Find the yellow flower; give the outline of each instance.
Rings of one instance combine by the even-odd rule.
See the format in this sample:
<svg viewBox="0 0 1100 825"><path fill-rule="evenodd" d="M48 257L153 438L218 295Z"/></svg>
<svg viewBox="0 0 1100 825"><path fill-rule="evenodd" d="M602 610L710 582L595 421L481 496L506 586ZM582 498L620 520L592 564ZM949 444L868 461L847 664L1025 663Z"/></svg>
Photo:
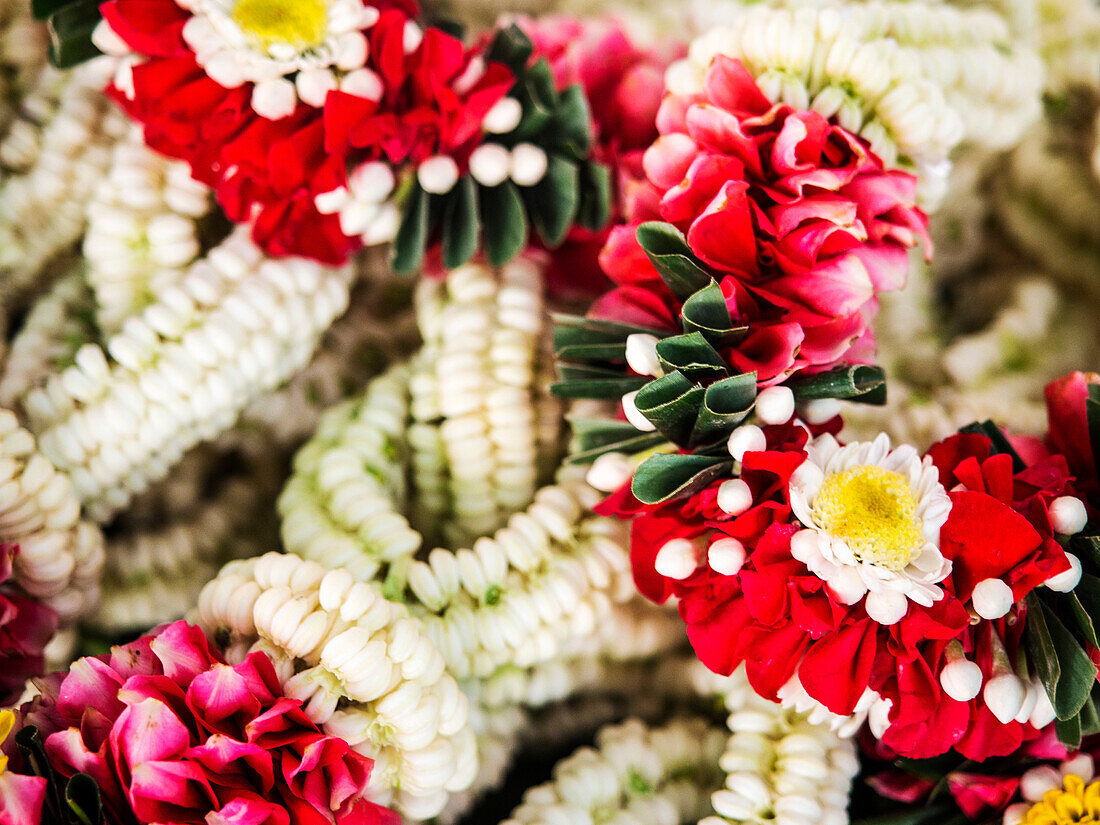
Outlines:
<svg viewBox="0 0 1100 825"><path fill-rule="evenodd" d="M1076 825L1076 823L1087 823L1100 822L1100 781L1094 782L1086 786L1083 780L1075 775L1067 775L1064 781L1064 787L1051 790L1045 793L1041 801L1032 806L1028 811L1023 821L1023 825Z"/></svg>
<svg viewBox="0 0 1100 825"><path fill-rule="evenodd" d="M0 746L5 742L13 727L15 720L15 715L13 711L0 711ZM0 776L4 773L6 769L8 760L6 755L0 752Z"/></svg>

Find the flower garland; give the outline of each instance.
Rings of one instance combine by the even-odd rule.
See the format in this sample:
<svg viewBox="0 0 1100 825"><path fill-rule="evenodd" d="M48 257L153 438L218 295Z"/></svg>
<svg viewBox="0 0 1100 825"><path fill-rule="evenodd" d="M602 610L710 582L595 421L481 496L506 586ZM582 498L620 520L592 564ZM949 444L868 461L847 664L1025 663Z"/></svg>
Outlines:
<svg viewBox="0 0 1100 825"><path fill-rule="evenodd" d="M76 350L74 364L25 394L21 402L47 456L72 477L75 492L93 517L104 521L154 481L163 478L188 449L228 428L248 403L273 388L308 361L324 329L347 306L350 272L328 269L307 261L269 261L239 230L189 268L180 286L166 291L106 341L105 348L89 341Z"/></svg>
<svg viewBox="0 0 1100 825"><path fill-rule="evenodd" d="M300 700L310 718L329 734L341 737L354 749L372 754L375 764L368 789L369 798L381 804L393 804L400 812L417 819L431 818L442 809L448 791L460 791L472 782L478 765L474 737L467 723L467 702L433 644L403 607L387 600L366 583L356 583L345 569L328 570L292 555L268 554L261 558L231 563L203 590L199 602L197 622L211 634L226 641L226 657L231 661L243 659L252 651L262 651L271 657L288 694Z"/></svg>
<svg viewBox="0 0 1100 825"><path fill-rule="evenodd" d="M302 702L285 695L274 665L266 655L255 651L233 666L225 663L198 629L180 621L102 657L81 660L69 674L56 674L43 684L43 694L21 710L20 725L34 727L43 740L50 770L67 779L83 773L94 778L108 816L118 822L134 816L146 821L212 816L297 817L304 821L374 825L399 822L395 814L368 801L363 794L375 764L339 737L323 734L308 716Z"/></svg>
<svg viewBox="0 0 1100 825"><path fill-rule="evenodd" d="M139 129L132 128L129 134L114 145L110 166L87 208L87 226L82 247L87 269L86 278L95 295L97 324L106 335L118 332L127 318L138 314L166 289L179 286L186 269L201 254L200 221L212 210L208 189L192 179L186 165L166 159L145 148Z"/></svg>

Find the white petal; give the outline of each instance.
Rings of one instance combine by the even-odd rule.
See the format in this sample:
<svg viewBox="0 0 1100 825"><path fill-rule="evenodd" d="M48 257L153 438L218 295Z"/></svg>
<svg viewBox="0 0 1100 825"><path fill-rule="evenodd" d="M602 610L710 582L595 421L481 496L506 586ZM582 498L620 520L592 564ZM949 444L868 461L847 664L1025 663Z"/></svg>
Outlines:
<svg viewBox="0 0 1100 825"><path fill-rule="evenodd" d="M339 85L341 91L368 100L378 102L384 94L384 85L380 77L370 69L362 68L351 72L341 79Z"/></svg>
<svg viewBox="0 0 1100 825"><path fill-rule="evenodd" d="M335 63L336 67L344 71L351 71L363 67L367 61L369 50L367 38L359 31L350 31L338 37L336 43L336 56Z"/></svg>
<svg viewBox="0 0 1100 825"><path fill-rule="evenodd" d="M337 89L337 80L333 72L326 68L314 68L301 71L296 76L295 83L298 94L302 101L311 106L322 108L325 104L329 92Z"/></svg>
<svg viewBox="0 0 1100 825"><path fill-rule="evenodd" d="M288 116L294 112L297 104L297 96L295 86L292 82L283 78L278 78L260 82L253 88L252 99L252 107L260 116L272 120L278 120Z"/></svg>
<svg viewBox="0 0 1100 825"><path fill-rule="evenodd" d="M827 582L828 589L835 599L842 604L849 605L855 604L867 593L867 589L857 571L851 567L840 567L836 575L832 576Z"/></svg>
<svg viewBox="0 0 1100 825"><path fill-rule="evenodd" d="M870 618L880 624L888 626L898 623L906 614L908 609L908 600L904 595L891 590L882 591L869 593L866 598L865 607Z"/></svg>

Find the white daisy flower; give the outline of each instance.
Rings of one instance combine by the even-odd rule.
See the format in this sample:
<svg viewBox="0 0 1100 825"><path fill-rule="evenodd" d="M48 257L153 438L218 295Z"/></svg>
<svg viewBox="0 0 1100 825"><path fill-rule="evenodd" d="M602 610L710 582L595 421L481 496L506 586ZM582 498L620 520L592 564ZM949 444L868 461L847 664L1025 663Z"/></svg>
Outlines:
<svg viewBox="0 0 1100 825"><path fill-rule="evenodd" d="M790 479L790 500L793 511L805 528L792 538L791 554L825 582L834 598L845 604L854 604L866 596L865 607L870 618L884 625L894 624L906 615L909 600L928 607L944 595L938 584L950 574L951 564L938 549L940 529L949 516L951 502L929 457L922 460L915 448L906 444L892 450L889 437L883 434L873 442L856 442L843 447L830 435L821 436L807 445L808 458Z"/></svg>
<svg viewBox="0 0 1100 825"><path fill-rule="evenodd" d="M265 118L278 119L292 114L299 100L311 106L322 106L329 91L339 89L354 94L381 89L381 82L365 65L369 50L365 31L378 21L379 11L360 0L178 0L180 5L195 15L184 26L183 37L208 75L227 89L253 82L252 108Z"/></svg>

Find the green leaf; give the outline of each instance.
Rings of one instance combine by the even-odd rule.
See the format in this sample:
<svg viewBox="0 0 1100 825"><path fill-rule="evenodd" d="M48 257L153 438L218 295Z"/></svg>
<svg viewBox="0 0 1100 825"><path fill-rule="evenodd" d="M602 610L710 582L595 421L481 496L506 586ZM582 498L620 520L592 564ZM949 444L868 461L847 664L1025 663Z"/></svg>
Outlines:
<svg viewBox="0 0 1100 825"><path fill-rule="evenodd" d="M476 185L471 177L463 176L447 198L444 210L442 233L442 251L444 266L449 269L454 269L469 261L477 251L480 226L477 200Z"/></svg>
<svg viewBox="0 0 1100 825"><path fill-rule="evenodd" d="M1075 748L1080 745L1082 734L1081 720L1079 716L1075 715L1066 720L1058 719L1055 720L1055 729L1058 740L1063 744L1069 747Z"/></svg>
<svg viewBox="0 0 1100 825"><path fill-rule="evenodd" d="M98 786L90 776L81 773L74 776L69 780L65 792L65 799L69 810L75 823L82 825L98 825L102 822L103 816L102 804Z"/></svg>
<svg viewBox="0 0 1100 825"><path fill-rule="evenodd" d="M789 385L798 401L805 401L825 399L837 399L857 401L874 404L884 404L886 399L886 385L884 372L881 368L860 365L839 368L807 377L798 377L790 381Z"/></svg>
<svg viewBox="0 0 1100 825"><path fill-rule="evenodd" d="M411 189L403 210L402 219L394 244L392 266L396 273L413 273L422 267L430 224L429 208L430 204L430 195L415 182Z"/></svg>
<svg viewBox="0 0 1100 825"><path fill-rule="evenodd" d="M756 396L756 372L737 375L726 378L707 387L702 406L689 444L694 447L706 446L726 440L731 432L744 421L753 408Z"/></svg>
<svg viewBox="0 0 1100 825"><path fill-rule="evenodd" d="M553 330L553 341L556 358L560 360L603 361L625 359L626 336L615 332L569 326L556 326Z"/></svg>
<svg viewBox="0 0 1100 825"><path fill-rule="evenodd" d="M528 228L523 202L518 189L510 180L496 187L480 188L481 200L481 213L484 226L484 242L487 259L494 266L502 266L522 251L527 242Z"/></svg>
<svg viewBox="0 0 1100 825"><path fill-rule="evenodd" d="M1070 548L1085 564L1086 569L1100 569L1100 536L1079 534L1072 537L1070 541ZM1075 592L1079 592L1080 585ZM1099 600L1096 607L1100 607Z"/></svg>
<svg viewBox="0 0 1100 825"><path fill-rule="evenodd" d="M572 464L588 464L600 456L610 452L617 452L632 455L666 443L664 436L658 433L641 433L628 422L615 420L578 418L569 420L574 436L574 451L568 460Z"/></svg>
<svg viewBox="0 0 1100 825"><path fill-rule="evenodd" d="M704 388L695 384L679 372L673 372L660 378L651 381L638 392L635 398L635 404L639 412L655 425L658 430L674 443L686 445L694 428L705 393Z"/></svg>
<svg viewBox="0 0 1100 825"><path fill-rule="evenodd" d="M576 220L581 227L593 232L598 232L606 226L611 216L612 192L611 175L608 167L593 160L589 160L581 166L581 176L580 187L581 199Z"/></svg>
<svg viewBox="0 0 1100 825"><path fill-rule="evenodd" d="M100 50L92 43L91 34L102 18L100 13L98 0L77 0L66 4L51 15L49 19L49 28L51 37L50 60L61 69L77 65L101 54Z"/></svg>
<svg viewBox="0 0 1100 825"><path fill-rule="evenodd" d="M573 224L580 202L579 184L580 178L577 164L558 155L551 154L549 158L547 173L534 187L523 191L535 227L543 241L552 248L558 246L563 241Z"/></svg>
<svg viewBox="0 0 1100 825"><path fill-rule="evenodd" d="M642 503L655 504L672 499L691 495L731 470L733 461L728 458L697 455L681 455L657 454L644 461L635 472L632 484L632 492Z"/></svg>
<svg viewBox="0 0 1100 825"><path fill-rule="evenodd" d="M592 120L587 98L582 87L578 83L569 86L560 93L559 105L555 117L551 137L554 145L568 153L569 156L578 161L585 159L590 153L592 140L591 128Z"/></svg>
<svg viewBox="0 0 1100 825"><path fill-rule="evenodd" d="M1078 635L1094 647L1100 647L1092 618L1074 591L1070 593L1057 595L1055 601L1058 607L1058 614L1068 620L1072 619L1073 623L1080 632Z"/></svg>
<svg viewBox="0 0 1100 825"><path fill-rule="evenodd" d="M52 15L61 10L71 5L81 2L81 0L32 0L31 7L32 14L36 19L45 21Z"/></svg>
<svg viewBox="0 0 1100 825"><path fill-rule="evenodd" d="M692 381L705 382L716 380L727 375L728 370L724 360L701 333L695 333L670 337L659 341L656 346L656 351L661 364L666 373L678 371Z"/></svg>
<svg viewBox="0 0 1100 825"><path fill-rule="evenodd" d="M681 314L684 332L699 332L716 346L733 343L748 327L734 328L721 288L714 280L685 299Z"/></svg>
<svg viewBox="0 0 1100 825"><path fill-rule="evenodd" d="M1059 663L1060 675L1055 684L1055 690L1051 699L1058 719L1067 720L1077 715L1088 698L1097 678L1097 670L1082 647L1045 601L1039 599L1043 612L1043 617ZM1028 625L1033 620L1029 612Z"/></svg>
<svg viewBox="0 0 1100 825"><path fill-rule="evenodd" d="M611 369L582 365L562 364L559 369L561 380L551 385L551 393L559 397L618 401L627 393L640 390L651 380L647 377L625 375L621 369Z"/></svg>
<svg viewBox="0 0 1100 825"><path fill-rule="evenodd" d="M1097 709L1095 699L1090 696L1089 700L1084 705L1079 716L1082 736L1090 736L1100 731L1100 714Z"/></svg>
<svg viewBox="0 0 1100 825"><path fill-rule="evenodd" d="M1061 669L1055 647L1045 620L1038 594L1034 591L1025 598L1028 608L1024 638L1029 660L1034 666L1038 676L1052 702L1061 674Z"/></svg>
<svg viewBox="0 0 1100 825"><path fill-rule="evenodd" d="M519 26L514 23L497 31L486 53L486 59L491 62L503 63L517 73L524 69L534 51L534 45L530 39Z"/></svg>
<svg viewBox="0 0 1100 825"><path fill-rule="evenodd" d="M670 290L681 300L686 300L697 291L707 286L713 280L705 266L691 251L682 233L671 224L660 222L648 222L640 225L637 230L638 241Z"/></svg>
<svg viewBox="0 0 1100 825"><path fill-rule="evenodd" d="M652 334L659 337L666 335L667 330L622 323L619 322L562 313L553 313L552 321L556 328L574 328L598 334L613 334L623 341L631 334L638 333Z"/></svg>

